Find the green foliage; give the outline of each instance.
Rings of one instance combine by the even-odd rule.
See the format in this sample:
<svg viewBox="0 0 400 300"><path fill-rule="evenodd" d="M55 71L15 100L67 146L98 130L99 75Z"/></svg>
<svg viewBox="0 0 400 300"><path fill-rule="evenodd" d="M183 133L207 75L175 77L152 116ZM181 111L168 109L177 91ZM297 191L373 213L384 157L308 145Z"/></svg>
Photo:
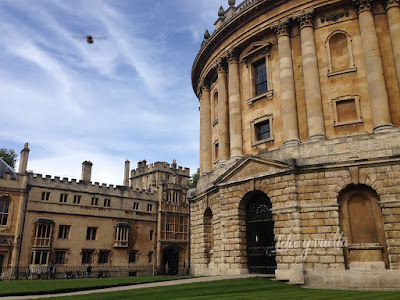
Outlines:
<svg viewBox="0 0 400 300"><path fill-rule="evenodd" d="M194 173L191 175L191 179L190 188L195 188L197 187L197 183L200 176L200 168L198 168L196 173Z"/></svg>
<svg viewBox="0 0 400 300"><path fill-rule="evenodd" d="M18 156L18 154L12 149L1 148L0 151L0 157L10 166L14 169L15 169L16 159Z"/></svg>

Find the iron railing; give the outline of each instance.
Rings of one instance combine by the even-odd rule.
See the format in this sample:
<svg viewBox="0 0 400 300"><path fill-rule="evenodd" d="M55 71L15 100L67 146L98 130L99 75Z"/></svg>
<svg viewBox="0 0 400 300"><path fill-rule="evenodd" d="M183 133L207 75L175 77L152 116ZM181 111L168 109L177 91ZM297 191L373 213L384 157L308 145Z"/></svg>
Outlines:
<svg viewBox="0 0 400 300"><path fill-rule="evenodd" d="M137 276L150 276L159 273L153 267L115 266L92 266L90 273L87 272L87 266L57 266L55 272L48 271L49 269L47 265L43 265L41 273L38 266L23 267L15 268L8 267L4 268L0 268L0 281L5 280L27 280L50 279L70 279L93 278L122 277Z"/></svg>

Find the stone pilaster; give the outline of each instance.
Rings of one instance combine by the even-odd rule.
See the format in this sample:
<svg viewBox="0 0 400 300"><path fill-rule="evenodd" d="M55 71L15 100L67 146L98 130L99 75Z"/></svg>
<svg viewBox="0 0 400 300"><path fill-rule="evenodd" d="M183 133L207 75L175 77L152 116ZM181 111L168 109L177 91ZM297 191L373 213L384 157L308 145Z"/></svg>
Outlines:
<svg viewBox="0 0 400 300"><path fill-rule="evenodd" d="M234 48L229 51L228 64L229 69L228 74L229 78L228 82L229 104L229 113L230 135L230 149L231 159L239 158L243 156L243 149L242 126L241 105L240 88L239 61L238 54Z"/></svg>
<svg viewBox="0 0 400 300"><path fill-rule="evenodd" d="M218 95L218 128L219 150L219 163L223 163L229 160L229 154L230 150L229 145L229 110L228 105L227 84L226 63L224 58L220 58L217 63L218 81L217 85Z"/></svg>
<svg viewBox="0 0 400 300"><path fill-rule="evenodd" d="M320 84L320 80L315 43L313 21L313 12L306 12L301 15L300 20L301 48L302 52L303 66L304 81L307 116L309 136L309 140L324 139L326 138L325 133L324 118L322 104L322 98Z"/></svg>
<svg viewBox="0 0 400 300"><path fill-rule="evenodd" d="M300 143L299 138L296 101L295 92L295 85L290 41L288 25L289 27L288 20L283 22L279 22L271 27L271 28L275 33L277 37L278 43L280 74L280 85L282 108L282 114L284 130L284 145L294 145Z"/></svg>
<svg viewBox="0 0 400 300"><path fill-rule="evenodd" d="M200 102L200 174L212 171L212 149L211 126L211 114L210 91L208 82L204 82L201 89Z"/></svg>
<svg viewBox="0 0 400 300"><path fill-rule="evenodd" d="M380 55L379 45L371 5L373 1L371 0L353 0L357 10L361 35L367 78L373 121L374 129L375 132L384 131L393 128L391 121L388 96L385 84L382 61Z"/></svg>
<svg viewBox="0 0 400 300"><path fill-rule="evenodd" d="M386 14L388 19L389 29L391 40L394 58L397 78L400 85L400 9L399 0L386 0L384 3Z"/></svg>

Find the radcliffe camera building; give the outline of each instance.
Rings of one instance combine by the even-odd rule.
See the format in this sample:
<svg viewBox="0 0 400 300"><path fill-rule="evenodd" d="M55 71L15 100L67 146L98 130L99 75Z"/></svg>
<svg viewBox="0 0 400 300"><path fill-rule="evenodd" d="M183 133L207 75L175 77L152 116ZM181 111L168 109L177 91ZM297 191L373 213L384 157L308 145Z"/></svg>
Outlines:
<svg viewBox="0 0 400 300"><path fill-rule="evenodd" d="M400 101L400 9L398 1L286 1L246 0L237 5L234 0L229 0L227 10L220 7L214 33L206 32L192 69L192 84L200 102L200 177L195 194L190 198L191 254L191 270L194 275L260 273L273 273L279 279L315 287L380 288L399 287L400 269ZM315 241L337 241L328 245Z"/></svg>
<svg viewBox="0 0 400 300"><path fill-rule="evenodd" d="M165 273L165 264L169 265L168 274L186 273L189 266L189 206L186 195L190 179L189 168L177 167L175 160L171 165L162 161L147 165L146 161L138 162L138 168L131 171L129 161L125 161L124 185L114 186L91 181L92 163L88 161L83 162L81 180L47 176L27 172L29 149L27 143L21 153L20 164L18 174L0 160L0 267L1 279L10 279L15 277L17 267L23 273L28 266L34 276L37 272L37 268L41 263L44 267L53 262L59 270L78 270L85 271L88 264L93 265L93 270L113 271L118 276L128 276Z"/></svg>

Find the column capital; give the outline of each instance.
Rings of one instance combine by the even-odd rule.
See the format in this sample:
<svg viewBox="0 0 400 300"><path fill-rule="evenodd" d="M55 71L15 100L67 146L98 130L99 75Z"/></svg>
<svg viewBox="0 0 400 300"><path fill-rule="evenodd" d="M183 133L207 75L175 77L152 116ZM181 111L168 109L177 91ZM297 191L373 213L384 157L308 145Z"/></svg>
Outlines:
<svg viewBox="0 0 400 300"><path fill-rule="evenodd" d="M201 89L204 90L210 90L210 81L208 79L204 79L201 84Z"/></svg>
<svg viewBox="0 0 400 300"><path fill-rule="evenodd" d="M285 20L280 20L276 22L277 23L271 25L271 29L276 35L278 39L282 36L289 36L289 19L283 19Z"/></svg>
<svg viewBox="0 0 400 300"><path fill-rule="evenodd" d="M306 27L313 27L314 10L312 10L306 11L302 10L300 15L299 15L298 19L300 23L300 30L304 29Z"/></svg>
<svg viewBox="0 0 400 300"><path fill-rule="evenodd" d="M353 3L356 9L357 13L358 14L359 14L366 11L372 11L372 6L373 0L352 0Z"/></svg>
<svg viewBox="0 0 400 300"><path fill-rule="evenodd" d="M383 5L386 12L387 10L393 7L400 7L400 3L399 3L400 1L398 0L383 0Z"/></svg>
<svg viewBox="0 0 400 300"><path fill-rule="evenodd" d="M219 73L226 72L226 65L227 67L226 61L226 57L219 57L217 60L216 64L217 72Z"/></svg>
<svg viewBox="0 0 400 300"><path fill-rule="evenodd" d="M232 48L228 50L228 64L238 64L239 62L239 53L237 49L236 48Z"/></svg>

